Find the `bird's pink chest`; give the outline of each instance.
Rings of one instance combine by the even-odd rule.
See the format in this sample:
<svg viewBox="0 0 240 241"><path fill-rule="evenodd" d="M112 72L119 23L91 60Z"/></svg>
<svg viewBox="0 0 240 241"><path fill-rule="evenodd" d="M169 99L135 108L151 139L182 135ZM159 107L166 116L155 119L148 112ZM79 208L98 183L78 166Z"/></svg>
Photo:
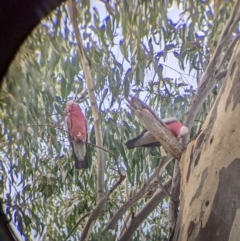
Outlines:
<svg viewBox="0 0 240 241"><path fill-rule="evenodd" d="M175 137L178 137L179 133L179 129L180 130L182 126L180 122L175 121L173 122L167 124L167 125L169 129Z"/></svg>
<svg viewBox="0 0 240 241"><path fill-rule="evenodd" d="M75 138L79 140L83 140L85 139L87 134L86 127L86 121L84 116L82 115L75 115L71 113L67 116L67 120L66 120L68 124L69 128L70 135Z"/></svg>

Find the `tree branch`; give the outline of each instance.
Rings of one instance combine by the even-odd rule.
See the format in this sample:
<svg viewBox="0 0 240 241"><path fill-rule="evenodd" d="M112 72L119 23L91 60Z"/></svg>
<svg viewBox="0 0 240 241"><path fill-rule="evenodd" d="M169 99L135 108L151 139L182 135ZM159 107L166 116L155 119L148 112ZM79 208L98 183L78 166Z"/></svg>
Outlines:
<svg viewBox="0 0 240 241"><path fill-rule="evenodd" d="M180 181L181 179L179 167L179 162L177 161L175 161L173 176L172 182L171 193L173 199L170 199L169 208L168 220L169 232L171 233L175 225L178 212L179 199L180 191Z"/></svg>
<svg viewBox="0 0 240 241"><path fill-rule="evenodd" d="M83 70L86 80L92 112L93 114L95 135L96 139L96 145L101 148L97 148L97 186L98 202L96 206L89 217L83 229L81 236L80 241L87 240L91 232L93 226L100 215L106 203L108 198L115 188L124 180L125 176L120 175L119 180L110 190L104 197L104 172L105 166L104 153L102 149L103 147L103 139L102 134L101 121L99 111L97 104L96 99L94 92L94 82L91 73L90 64L91 64L86 55L77 22L77 13L76 4L75 0L68 0L68 6L75 34L77 41L81 61Z"/></svg>
<svg viewBox="0 0 240 241"><path fill-rule="evenodd" d="M93 226L100 215L107 201L107 200L111 194L122 182L125 178L125 176L124 175L120 175L119 179L112 187L105 196L98 200L98 202L94 209L90 212L86 214L82 217L80 219L73 228L70 232L65 240L66 240L69 238L76 228L84 218L90 214L90 215L83 229L80 239L80 241L83 241L88 240L90 234Z"/></svg>
<svg viewBox="0 0 240 241"><path fill-rule="evenodd" d="M236 1L231 14L219 38L218 44L210 61L200 81L200 85L198 89L197 93L194 97L191 103L186 120L185 125L191 130L194 121L197 114L203 103L207 97L212 91L216 84L217 80L215 77L221 69L224 63L221 61L216 71L214 71L215 67L220 56L227 42L231 37L233 30L237 25L240 19L240 1ZM233 45L231 44L228 51L232 51L233 47L239 39L238 36L236 41L233 41ZM186 144L189 140L189 133L184 139ZM225 56L222 60L226 60Z"/></svg>
<svg viewBox="0 0 240 241"><path fill-rule="evenodd" d="M71 17L71 19L76 37L82 65L83 71L86 79L87 89L88 87L89 98L91 103L91 107L93 115L94 121L94 127L96 139L96 145L100 147L103 147L103 142L101 122L99 111L94 92L94 82L91 74L90 63L86 55L83 44L78 26L77 19L77 13L76 4L75 0L70 0L67 2L68 6ZM104 152L99 147L97 150L97 189L98 199L100 199L104 194L104 171L105 167Z"/></svg>
<svg viewBox="0 0 240 241"><path fill-rule="evenodd" d="M73 233L76 229L79 224L80 224L82 220L91 214L91 212L89 212L87 213L80 218L79 220L72 229L64 240L65 241L69 240L68 239Z"/></svg>
<svg viewBox="0 0 240 241"><path fill-rule="evenodd" d="M128 101L129 105L129 107L132 111L139 119L140 121L144 126L161 144L165 149L173 155L176 159L180 160L182 152L183 152L184 148L172 134L167 127L156 115L151 108L136 97L131 97L131 101Z"/></svg>
<svg viewBox="0 0 240 241"><path fill-rule="evenodd" d="M130 240L132 236L135 231L139 226L147 217L157 206L162 200L166 195L164 191L160 189L161 190L158 190L146 204L132 219L127 229L120 237L118 240L119 241L126 241ZM166 190L170 190L172 179L169 179L164 185L164 187Z"/></svg>
<svg viewBox="0 0 240 241"><path fill-rule="evenodd" d="M156 174L161 175L161 174L165 169L165 168L172 159L172 157L169 153L168 156L164 157L157 167L156 168L155 172L152 175L138 192L132 197L124 204L122 205L116 213L110 220L105 227L102 232L103 234L109 230L112 229L114 229L116 225L119 220L129 208L142 198L143 198L146 193L148 192L151 185L155 180L154 179L156 178Z"/></svg>
<svg viewBox="0 0 240 241"><path fill-rule="evenodd" d="M102 147L100 147L89 142L84 142L87 144L93 146L102 150L109 153L113 158L114 159L117 170L114 170L118 172L119 176L122 176L121 168L120 167L116 157L113 152L109 151L109 150Z"/></svg>
<svg viewBox="0 0 240 241"><path fill-rule="evenodd" d="M97 204L95 208L93 210L83 229L81 236L80 241L83 241L88 240L90 234L93 226L95 223L97 219L100 215L103 209L104 208L107 201L107 200L111 194L121 183L125 178L123 175L119 177L119 179L108 192L106 195L99 199Z"/></svg>

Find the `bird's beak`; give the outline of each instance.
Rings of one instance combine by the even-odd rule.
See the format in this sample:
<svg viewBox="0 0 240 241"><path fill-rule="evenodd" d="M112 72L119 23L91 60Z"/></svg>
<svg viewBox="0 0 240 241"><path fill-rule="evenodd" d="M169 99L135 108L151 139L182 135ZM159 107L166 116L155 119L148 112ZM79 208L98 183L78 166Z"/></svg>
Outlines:
<svg viewBox="0 0 240 241"><path fill-rule="evenodd" d="M182 126L179 133L178 138L180 138L188 134L189 130L186 126Z"/></svg>

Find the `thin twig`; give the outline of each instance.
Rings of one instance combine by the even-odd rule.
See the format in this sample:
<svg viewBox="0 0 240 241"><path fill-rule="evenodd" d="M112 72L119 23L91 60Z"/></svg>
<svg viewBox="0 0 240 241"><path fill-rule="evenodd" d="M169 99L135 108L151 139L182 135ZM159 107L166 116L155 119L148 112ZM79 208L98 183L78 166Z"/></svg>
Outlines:
<svg viewBox="0 0 240 241"><path fill-rule="evenodd" d="M73 233L82 220L91 214L91 212L89 212L87 213L80 218L79 220L71 230L67 236L64 240L64 241L68 241L67 240Z"/></svg>
<svg viewBox="0 0 240 241"><path fill-rule="evenodd" d="M122 175L121 170L118 163L117 159L114 153L102 147L96 145L89 142L83 142L85 143L92 146L100 149L104 151L110 153L108 154L112 155L114 160L117 167L117 170L114 170L118 172L121 177Z"/></svg>
<svg viewBox="0 0 240 241"><path fill-rule="evenodd" d="M171 194L167 189L163 186L159 176L157 176L158 178L158 183L160 187L166 194L167 195L175 202L177 203L180 201L177 199L172 195Z"/></svg>

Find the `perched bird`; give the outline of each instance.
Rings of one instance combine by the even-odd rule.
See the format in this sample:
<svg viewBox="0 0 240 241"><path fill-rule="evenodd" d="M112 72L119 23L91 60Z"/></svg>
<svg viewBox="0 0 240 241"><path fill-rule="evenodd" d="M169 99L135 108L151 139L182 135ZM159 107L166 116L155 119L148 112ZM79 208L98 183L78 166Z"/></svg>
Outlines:
<svg viewBox="0 0 240 241"><path fill-rule="evenodd" d="M67 116L65 120L66 128L68 132L69 138L70 143L72 147L75 159L75 168L78 169L84 169L88 168L88 164L86 152L87 150L87 144L84 142L87 142L87 126L86 119L78 103L74 102L74 100L71 100L67 102Z"/></svg>
<svg viewBox="0 0 240 241"><path fill-rule="evenodd" d="M144 129L140 135L126 142L125 144L128 149L132 149L136 147L156 147L161 146L160 142L157 141L151 134L148 130ZM168 128L172 133L175 137L180 138L184 136L188 133L188 129L185 125L184 127L177 118L172 117L170 118L162 119L162 121L166 124Z"/></svg>

